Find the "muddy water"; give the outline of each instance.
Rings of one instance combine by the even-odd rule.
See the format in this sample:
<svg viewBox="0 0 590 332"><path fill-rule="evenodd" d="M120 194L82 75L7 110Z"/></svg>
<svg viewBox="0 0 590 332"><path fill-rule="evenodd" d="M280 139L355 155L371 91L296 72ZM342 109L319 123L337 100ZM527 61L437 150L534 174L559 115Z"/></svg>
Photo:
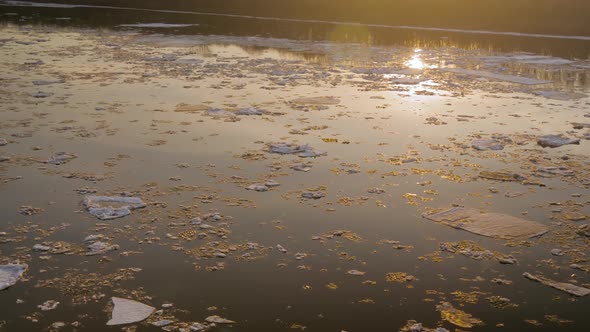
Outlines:
<svg viewBox="0 0 590 332"><path fill-rule="evenodd" d="M174 304L140 323L125 326L142 332L162 329L151 324L166 319L173 321L166 329L182 331L214 314L237 322L208 327L215 331L267 331L304 329L314 331L402 331L411 319L427 328L468 329L473 331L588 329L587 297L579 298L526 279L521 274L528 272L589 288L588 272L570 267L573 262L587 270L588 238L578 232L590 212L588 128L574 129L572 122L589 123L588 61L552 54L539 59L530 54L446 47L413 47L194 35L171 36L141 30L60 28L53 25L3 25L0 30L2 71L0 85L2 98L0 136L8 142L0 150L9 160L0 162L1 264L24 263L29 267L23 279L0 293L4 331L76 330L81 331L118 330L121 326L107 327L113 296L136 300L160 309L163 303ZM549 232L538 238L505 240L476 235L422 218L423 213L456 205L520 217L548 226ZM83 189L97 195L140 197L148 206L120 219L99 220L85 210ZM441 242L471 241L493 253L491 258L479 260L441 250ZM307 144L327 155L310 158L269 153L269 144L278 142ZM482 321L471 328L443 317L436 307L444 301ZM544 149L536 143L538 135L558 134L581 139L580 144ZM88 257L84 237L102 233L105 242L118 245L119 249ZM529 182L488 180L478 176L483 171L508 171L526 177ZM476 151L471 141L494 136L506 145L501 151ZM43 162L60 150L78 157L59 166ZM281 184L264 192L245 190L248 186L273 179ZM262 115L212 114L210 108L232 112L251 107L261 111ZM415 278L405 282L387 281L387 274L401 271ZM55 310L43 311L36 307L49 299L61 302ZM325 192L318 200L302 198L303 191ZM18 212L23 205L42 209L32 216ZM569 173L541 173L540 168L558 166ZM519 261L514 265L500 264L498 259L511 255ZM513 83L520 77L545 81L538 84ZM48 245L55 253L31 250L35 244ZM481 75L452 72L447 69L478 70ZM54 84L34 85L35 80L61 80ZM494 277L513 281L508 285L494 284ZM502 74L502 80L485 78L485 73ZM202 105L186 113L181 104ZM494 296L506 298L503 306L494 305ZM311 169L305 173L291 168L302 164ZM196 217L212 228L205 229L194 223ZM551 249L562 249L564 256L551 255ZM365 272L362 276L350 275L351 269ZM323 97L309 102L300 98Z"/></svg>

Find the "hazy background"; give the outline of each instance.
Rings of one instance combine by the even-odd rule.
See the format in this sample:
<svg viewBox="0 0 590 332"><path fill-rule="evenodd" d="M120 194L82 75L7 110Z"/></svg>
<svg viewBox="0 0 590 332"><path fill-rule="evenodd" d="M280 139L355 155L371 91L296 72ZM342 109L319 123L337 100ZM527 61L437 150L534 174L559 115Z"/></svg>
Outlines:
<svg viewBox="0 0 590 332"><path fill-rule="evenodd" d="M366 23L448 28L475 29L551 34L580 35L590 35L590 0L361 0L185 0L127 0L123 1L109 0L40 0L36 2L71 3L97 5L197 11L308 19L351 21Z"/></svg>

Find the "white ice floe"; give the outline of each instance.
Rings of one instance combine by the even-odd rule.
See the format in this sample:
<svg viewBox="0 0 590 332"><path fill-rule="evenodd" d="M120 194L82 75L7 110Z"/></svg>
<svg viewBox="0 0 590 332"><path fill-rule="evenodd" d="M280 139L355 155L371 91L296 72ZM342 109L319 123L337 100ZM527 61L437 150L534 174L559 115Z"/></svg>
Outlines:
<svg viewBox="0 0 590 332"><path fill-rule="evenodd" d="M325 152L316 150L307 144L301 145L280 142L276 143L269 144L269 153L286 154L296 154L301 157L305 158L310 157L315 157L322 156L328 154Z"/></svg>
<svg viewBox="0 0 590 332"><path fill-rule="evenodd" d="M107 323L107 325L114 325L129 324L139 322L144 320L150 316L156 309L155 308L139 302L132 300L122 298L112 297L112 301L114 305L112 312L112 317Z"/></svg>
<svg viewBox="0 0 590 332"><path fill-rule="evenodd" d="M106 220L124 217L130 214L132 210L146 207L146 205L140 198L134 197L104 196L85 196L84 203L90 214L102 220ZM118 204L114 208L111 204Z"/></svg>
<svg viewBox="0 0 590 332"><path fill-rule="evenodd" d="M19 280L20 280L25 271L29 268L27 264L8 264L6 265L0 265L0 290L3 290L9 287L14 285Z"/></svg>

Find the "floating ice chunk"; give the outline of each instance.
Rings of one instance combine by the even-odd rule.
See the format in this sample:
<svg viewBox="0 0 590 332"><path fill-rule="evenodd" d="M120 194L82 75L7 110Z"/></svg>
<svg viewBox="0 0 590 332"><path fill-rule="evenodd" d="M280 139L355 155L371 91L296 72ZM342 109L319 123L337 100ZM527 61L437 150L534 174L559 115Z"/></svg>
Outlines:
<svg viewBox="0 0 590 332"><path fill-rule="evenodd" d="M255 108L242 108L244 109L240 109L235 113L238 115L244 115L248 116L257 115L262 115L263 113L263 112Z"/></svg>
<svg viewBox="0 0 590 332"><path fill-rule="evenodd" d="M206 318L205 321L209 323L222 324L234 324L237 322L223 318L217 315L213 315Z"/></svg>
<svg viewBox="0 0 590 332"><path fill-rule="evenodd" d="M263 184L253 184L247 187L246 186L246 190L251 190L259 192L264 192L269 190L269 187Z"/></svg>
<svg viewBox="0 0 590 332"><path fill-rule="evenodd" d="M29 268L27 264L9 264L7 265L0 265L0 290L3 290L15 284L19 280L20 280L25 271Z"/></svg>
<svg viewBox="0 0 590 332"><path fill-rule="evenodd" d="M77 155L64 152L56 152L51 158L46 161L45 162L49 164L58 165L64 164L78 157Z"/></svg>
<svg viewBox="0 0 590 332"><path fill-rule="evenodd" d="M104 238L104 235L102 234L92 234L83 239L83 242L94 242L100 240Z"/></svg>
<svg viewBox="0 0 590 332"><path fill-rule="evenodd" d="M311 147L307 144L304 145L300 145L288 143L279 142L277 143L273 143L269 144L269 153L286 154L296 154L301 157L305 158L310 157L315 157L322 156L327 154L326 152L318 151Z"/></svg>
<svg viewBox="0 0 590 332"><path fill-rule="evenodd" d="M305 191L307 192L302 192L301 195L302 198L313 199L319 199L325 197L326 194L324 192L320 191L313 191L315 192Z"/></svg>
<svg viewBox="0 0 590 332"><path fill-rule="evenodd" d="M264 183L265 186L270 188L275 187L281 186L280 185L280 183L276 181L272 180L268 180L268 181Z"/></svg>
<svg viewBox="0 0 590 332"><path fill-rule="evenodd" d="M0 138L0 146L4 146L8 144L8 143L4 138Z"/></svg>
<svg viewBox="0 0 590 332"><path fill-rule="evenodd" d="M346 272L348 273L346 274L357 276L363 276L367 273L365 272L364 272L357 270L350 270Z"/></svg>
<svg viewBox="0 0 590 332"><path fill-rule="evenodd" d="M52 95L52 93L48 93L40 91L37 92L32 94L31 96L35 98L44 98L48 97Z"/></svg>
<svg viewBox="0 0 590 332"><path fill-rule="evenodd" d="M48 311L56 309L60 302L58 302L53 300L49 300L40 305L38 305L38 309L39 308L43 311Z"/></svg>
<svg viewBox="0 0 590 332"><path fill-rule="evenodd" d="M175 321L165 319L164 320L160 320L155 322L152 322L151 324L158 327L163 327L171 324Z"/></svg>
<svg viewBox="0 0 590 332"><path fill-rule="evenodd" d="M550 253L555 256L563 256L564 254L563 250L556 248L552 249L551 249Z"/></svg>
<svg viewBox="0 0 590 332"><path fill-rule="evenodd" d="M85 196L84 203L90 214L102 220L106 220L124 217L130 214L132 210L145 207L146 205L140 198L134 197L104 196ZM109 206L111 205L105 206L101 205L101 203L116 203L122 205L118 207Z"/></svg>
<svg viewBox="0 0 590 332"><path fill-rule="evenodd" d="M523 275L527 279L538 282L542 284L562 291L576 296L581 296L579 297L590 295L590 289L574 285L569 283L559 282L549 279L539 275L533 275L527 272L523 273Z"/></svg>
<svg viewBox="0 0 590 332"><path fill-rule="evenodd" d="M282 245L278 244L277 244L276 248L282 253L287 253L287 251Z"/></svg>
<svg viewBox="0 0 590 332"><path fill-rule="evenodd" d="M44 252L50 250L51 248L51 247L40 244L36 244L32 247L33 251L40 251Z"/></svg>
<svg viewBox="0 0 590 332"><path fill-rule="evenodd" d="M112 301L114 305L112 312L112 317L107 323L107 325L114 325L127 324L139 322L144 320L152 314L156 310L155 308L139 302L132 300L114 297L112 297Z"/></svg>
<svg viewBox="0 0 590 332"><path fill-rule="evenodd" d="M496 213L480 213L480 210L460 207L453 208L432 214L423 214L424 217L430 220L444 224L454 228L460 229L480 235L496 238L508 239L525 238L529 238L539 236L547 232L548 228L540 223L508 215Z"/></svg>
<svg viewBox="0 0 590 332"><path fill-rule="evenodd" d="M450 72L458 74L462 74L472 76L476 76L500 81L504 81L521 84L530 85L546 84L551 82L536 79L518 76L488 72L484 71L463 69L464 68L447 68L443 70Z"/></svg>
<svg viewBox="0 0 590 332"><path fill-rule="evenodd" d="M120 246L116 245L112 245L104 242L98 241L87 246L87 247L89 251L84 255L89 256L98 255L106 253L110 251L118 250Z"/></svg>
<svg viewBox="0 0 590 332"><path fill-rule="evenodd" d="M198 323L193 323L190 327L190 331L202 331L208 328L206 326L202 324L197 322Z"/></svg>
<svg viewBox="0 0 590 332"><path fill-rule="evenodd" d="M125 27L144 28L180 28L194 26L198 26L198 24L179 24L159 23L138 23L134 24L122 24L117 26L120 27Z"/></svg>
<svg viewBox="0 0 590 332"><path fill-rule="evenodd" d="M540 146L545 147L549 147L554 148L570 144L578 144L580 143L580 139L574 139L565 137L561 135L543 135L545 136L540 136L537 138L537 142Z"/></svg>
<svg viewBox="0 0 590 332"><path fill-rule="evenodd" d="M32 81L33 84L37 86L43 85L58 84L65 83L65 80L61 79L59 80L36 80Z"/></svg>
<svg viewBox="0 0 590 332"><path fill-rule="evenodd" d="M299 164L291 166L291 169L298 171L307 172L311 170L311 165L305 164Z"/></svg>
<svg viewBox="0 0 590 332"><path fill-rule="evenodd" d="M477 150L481 151L490 150L503 150L504 146L501 142L493 139L479 139L472 141L472 147Z"/></svg>
<svg viewBox="0 0 590 332"><path fill-rule="evenodd" d="M234 117L235 115L235 114L229 111L221 109L211 108L207 110L207 115L214 117Z"/></svg>
<svg viewBox="0 0 590 332"><path fill-rule="evenodd" d="M337 97L327 96L324 96L320 97L308 97L298 98L291 101L292 103L296 104L323 105L335 105L340 103L340 101Z"/></svg>

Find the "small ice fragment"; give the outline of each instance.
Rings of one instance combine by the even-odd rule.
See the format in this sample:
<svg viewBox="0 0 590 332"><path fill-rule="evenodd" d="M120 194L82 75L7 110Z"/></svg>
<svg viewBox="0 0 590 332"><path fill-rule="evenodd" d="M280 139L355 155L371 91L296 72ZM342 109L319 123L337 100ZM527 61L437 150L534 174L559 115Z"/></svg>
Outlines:
<svg viewBox="0 0 590 332"><path fill-rule="evenodd" d="M327 154L326 152L318 151L306 144L304 145L290 144L292 143L277 142L279 143L272 143L268 145L270 153L283 154L296 154L301 157L305 158L322 156Z"/></svg>
<svg viewBox="0 0 590 332"><path fill-rule="evenodd" d="M38 309L39 308L43 311L48 311L56 309L60 302L58 302L53 300L49 300L40 305L38 305Z"/></svg>
<svg viewBox="0 0 590 332"><path fill-rule="evenodd" d="M161 320L154 322L151 323L151 324L158 327L163 327L169 325L173 323L173 321L171 320L163 319L165 320Z"/></svg>
<svg viewBox="0 0 590 332"><path fill-rule="evenodd" d="M323 192L319 191L313 192L308 191L301 193L301 195L302 198L313 199L319 199L324 197L327 195Z"/></svg>
<svg viewBox="0 0 590 332"><path fill-rule="evenodd" d="M87 246L87 247L89 251L84 255L88 256L97 255L106 253L110 251L118 250L120 246L116 245L111 245L107 243L99 241L97 241Z"/></svg>
<svg viewBox="0 0 590 332"><path fill-rule="evenodd" d="M552 255L557 256L563 256L564 254L563 250L555 248L556 249L551 249L551 251L550 251Z"/></svg>
<svg viewBox="0 0 590 332"><path fill-rule="evenodd" d="M46 163L55 165L59 165L64 164L78 157L77 155L64 152L57 152L50 158L46 161L44 162Z"/></svg>
<svg viewBox="0 0 590 332"><path fill-rule="evenodd" d="M287 253L287 251L282 245L278 244L277 244L276 248L282 253Z"/></svg>
<svg viewBox="0 0 590 332"><path fill-rule="evenodd" d="M265 185L261 184L253 184L247 187L246 186L246 190L251 190L259 192L265 192L269 190L269 187Z"/></svg>
<svg viewBox="0 0 590 332"><path fill-rule="evenodd" d="M208 328L204 325L200 323L193 323L190 327L190 331L202 331Z"/></svg>
<svg viewBox="0 0 590 332"><path fill-rule="evenodd" d="M0 138L0 146L4 146L8 144L8 143L4 138Z"/></svg>
<svg viewBox="0 0 590 332"><path fill-rule="evenodd" d="M33 84L37 86L44 85L56 84L60 84L66 82L62 79L58 80L36 80L32 81Z"/></svg>
<svg viewBox="0 0 590 332"><path fill-rule="evenodd" d="M268 180L268 181L264 183L265 186L270 188L280 186L280 183L276 181L272 180Z"/></svg>
<svg viewBox="0 0 590 332"><path fill-rule="evenodd" d="M349 270L347 273L347 274L357 276L364 276L366 272L358 271L360 270Z"/></svg>
<svg viewBox="0 0 590 332"><path fill-rule="evenodd" d="M34 250L32 251L47 251L51 249L51 247L40 244L35 244L32 249Z"/></svg>
<svg viewBox="0 0 590 332"><path fill-rule="evenodd" d="M255 108L242 108L244 109L240 109L235 113L238 115L244 115L249 116L256 115L260 115L264 114L259 110Z"/></svg>
<svg viewBox="0 0 590 332"><path fill-rule="evenodd" d="M44 98L48 97L52 95L52 93L48 93L40 91L37 92L32 94L31 96L35 98Z"/></svg>

